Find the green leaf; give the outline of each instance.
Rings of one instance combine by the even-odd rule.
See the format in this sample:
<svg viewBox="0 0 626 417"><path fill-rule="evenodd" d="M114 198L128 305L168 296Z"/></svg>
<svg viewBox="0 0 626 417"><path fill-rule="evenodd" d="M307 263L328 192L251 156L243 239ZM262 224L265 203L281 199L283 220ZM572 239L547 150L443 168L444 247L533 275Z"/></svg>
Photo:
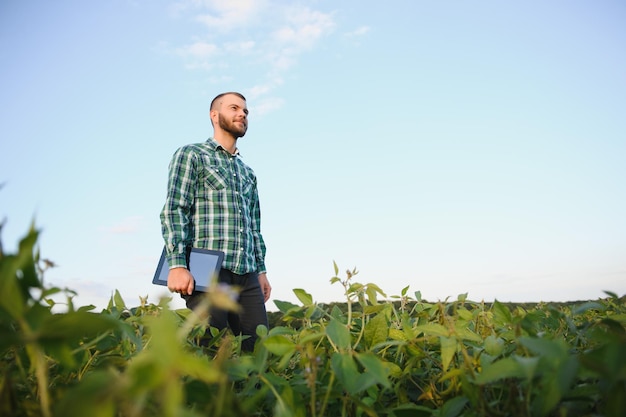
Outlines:
<svg viewBox="0 0 626 417"><path fill-rule="evenodd" d="M360 375L357 369L357 367L352 356L348 353L333 353L331 357L331 367L340 383L344 386L346 390L352 394L355 394L357 390L357 383Z"/></svg>
<svg viewBox="0 0 626 417"><path fill-rule="evenodd" d="M432 417L437 415L433 411L433 409L423 406L416 405L412 403L404 403L390 410L389 417Z"/></svg>
<svg viewBox="0 0 626 417"><path fill-rule="evenodd" d="M556 377L560 393L565 394L567 393L570 387L577 376L580 365L578 358L574 356L567 356L559 365L556 373L554 376Z"/></svg>
<svg viewBox="0 0 626 417"><path fill-rule="evenodd" d="M388 379L388 368L380 358L376 355L372 353L357 353L356 358L361 364L365 370L364 372L370 375L374 379L377 384L380 384L387 388L392 387Z"/></svg>
<svg viewBox="0 0 626 417"><path fill-rule="evenodd" d="M373 291L376 293L380 294L381 296L386 297L386 295L382 289L377 285L373 283L368 283L367 285L368 289Z"/></svg>
<svg viewBox="0 0 626 417"><path fill-rule="evenodd" d="M494 316L494 321L495 321L501 324L510 324L512 320L511 312L508 307L501 303L495 300L492 307L493 312Z"/></svg>
<svg viewBox="0 0 626 417"><path fill-rule="evenodd" d="M524 346L536 354L552 359L560 359L568 355L568 347L564 341L560 340L553 340L523 336L519 338L519 342Z"/></svg>
<svg viewBox="0 0 626 417"><path fill-rule="evenodd" d="M369 285L366 288L366 292L368 299L369 303L373 305L377 305L378 302L377 297L377 290Z"/></svg>
<svg viewBox="0 0 626 417"><path fill-rule="evenodd" d="M123 299L119 291L116 288L114 295L114 300L115 306L118 310L123 311L127 309L127 308Z"/></svg>
<svg viewBox="0 0 626 417"><path fill-rule="evenodd" d="M460 336L462 340L467 340L479 343L483 342L483 340L480 336L473 332L463 325L461 326L456 326L455 330L458 336Z"/></svg>
<svg viewBox="0 0 626 417"><path fill-rule="evenodd" d="M122 322L112 317L101 314L97 314L81 311L68 313L50 315L42 322L40 328L36 329L37 333L37 337L42 344L48 341L60 341L69 342L78 341L84 338L88 338L93 337L101 333L122 327Z"/></svg>
<svg viewBox="0 0 626 417"><path fill-rule="evenodd" d="M342 324L337 319L332 319L326 328L326 333L329 338L333 343L336 346L340 349L347 349L351 347L351 335L346 325Z"/></svg>
<svg viewBox="0 0 626 417"><path fill-rule="evenodd" d="M372 348L371 347L379 343L383 342L387 339L389 332L389 326L386 318L383 313L379 313L367 322L364 332L364 339L368 347Z"/></svg>
<svg viewBox="0 0 626 417"><path fill-rule="evenodd" d="M568 357L559 363L555 370L550 369L542 375L541 383L542 387L541 395L535 397L532 405L533 415L547 416L560 403L564 396L568 393L569 389L577 374L578 368L578 360L574 357Z"/></svg>
<svg viewBox="0 0 626 417"><path fill-rule="evenodd" d="M441 352L442 368L444 372L447 370L456 352L457 348L457 341L455 337L450 337L440 336Z"/></svg>
<svg viewBox="0 0 626 417"><path fill-rule="evenodd" d="M271 336L276 335L293 335L297 333L293 328L285 326L276 326L269 329L269 330L267 334Z"/></svg>
<svg viewBox="0 0 626 417"><path fill-rule="evenodd" d="M256 335L261 338L266 337L268 334L268 328L264 325L258 325L256 329L255 330Z"/></svg>
<svg viewBox="0 0 626 417"><path fill-rule="evenodd" d="M35 247L39 234L33 223L27 235L20 241L19 246L18 259L20 260L19 264L19 268L21 271L21 276L20 280L24 291L27 293L29 287L41 287L41 283L36 269L36 265L38 258L38 254L35 256Z"/></svg>
<svg viewBox="0 0 626 417"><path fill-rule="evenodd" d="M280 356L289 354L290 356L295 350L295 343L290 340L286 337L282 335L273 335L275 336L270 336L263 340L263 344L270 352Z"/></svg>
<svg viewBox="0 0 626 417"><path fill-rule="evenodd" d="M525 376L518 363L513 357L508 357L489 364L484 364L483 370L476 378L474 382L477 384L482 385L487 384L508 378L521 377Z"/></svg>
<svg viewBox="0 0 626 417"><path fill-rule="evenodd" d="M515 356L514 358L519 365L521 370L522 370L526 380L531 380L534 378L540 359L539 357L529 357Z"/></svg>
<svg viewBox="0 0 626 417"><path fill-rule="evenodd" d="M336 304L332 307L330 315L333 319L340 320L342 319L345 320L345 315L343 311L341 310L337 304Z"/></svg>
<svg viewBox="0 0 626 417"><path fill-rule="evenodd" d="M393 362L387 361L383 361L382 365L383 365L386 370L387 374L388 375L394 378L399 378L401 377L403 373L403 369L395 363Z"/></svg>
<svg viewBox="0 0 626 417"><path fill-rule="evenodd" d="M311 295L304 290L302 289L293 289L293 292L304 306L309 306L313 304L313 299Z"/></svg>
<svg viewBox="0 0 626 417"><path fill-rule="evenodd" d="M315 317L319 317L324 314L320 313L320 310L316 304L312 304L307 307L305 314L306 319L311 319Z"/></svg>
<svg viewBox="0 0 626 417"><path fill-rule="evenodd" d="M54 287L50 287L52 288L47 288L41 291L41 299L44 299L49 297L62 291L60 288Z"/></svg>
<svg viewBox="0 0 626 417"><path fill-rule="evenodd" d="M346 292L347 294L351 294L357 292L363 288L363 284L359 283L352 283Z"/></svg>
<svg viewBox="0 0 626 417"><path fill-rule="evenodd" d="M597 302L587 302L578 306L572 310L572 315L579 315L584 313L587 311L591 310L604 311L605 307L601 304Z"/></svg>
<svg viewBox="0 0 626 417"><path fill-rule="evenodd" d="M454 397L446 401L441 407L439 411L438 417L455 417L459 416L468 402L468 398L458 396L460 397Z"/></svg>
<svg viewBox="0 0 626 417"><path fill-rule="evenodd" d="M254 373L257 369L255 362L256 354L254 358L250 355L246 355L239 358L239 360L231 362L226 370L231 378L236 381L244 380L248 378L253 371Z"/></svg>
<svg viewBox="0 0 626 417"><path fill-rule="evenodd" d="M484 343L484 348L487 353L492 356L497 356L501 354L504 350L505 343L503 339L495 336L491 335L485 338Z"/></svg>
<svg viewBox="0 0 626 417"><path fill-rule="evenodd" d="M473 320L474 316L472 312L463 307L460 307L456 309L458 316L463 320L467 322Z"/></svg>
<svg viewBox="0 0 626 417"><path fill-rule="evenodd" d="M455 368L445 373L436 381L441 382L451 379L463 376L465 371L464 369Z"/></svg>
<svg viewBox="0 0 626 417"><path fill-rule="evenodd" d="M19 264L20 260L14 256L5 256L0 259L0 307L6 311L15 319L21 318L25 308L23 295L18 286L17 272L20 268Z"/></svg>
<svg viewBox="0 0 626 417"><path fill-rule="evenodd" d="M117 383L115 374L110 371L97 371L88 374L77 384L64 393L60 400L55 403L55 410L54 415L69 417L82 417L86 416L101 417L112 417L116 415L115 408L115 394L122 384Z"/></svg>
<svg viewBox="0 0 626 417"><path fill-rule="evenodd" d="M428 336L441 336L448 337L450 333L447 328L440 324L436 323L428 323L423 325L419 325L415 327L415 331L419 334L421 332Z"/></svg>
<svg viewBox="0 0 626 417"><path fill-rule="evenodd" d="M619 323L623 326L626 326L626 313L622 313L620 314L614 314L610 316L610 320L613 320Z"/></svg>
<svg viewBox="0 0 626 417"><path fill-rule="evenodd" d="M405 341L410 339L406 337L405 333L398 329L392 328L390 329L389 330L389 338L393 340Z"/></svg>
<svg viewBox="0 0 626 417"><path fill-rule="evenodd" d="M402 328L406 339L404 340L410 340L415 339L418 333L412 326L412 321L409 317L408 315L404 315L401 320Z"/></svg>
<svg viewBox="0 0 626 417"><path fill-rule="evenodd" d="M388 304L378 304L376 305L367 305L363 307L363 314L366 315L370 315L378 313L388 308Z"/></svg>
<svg viewBox="0 0 626 417"><path fill-rule="evenodd" d="M299 343L302 345L307 344L305 343L313 342L317 341L321 339L325 336L323 333L312 333L306 335L299 340Z"/></svg>
<svg viewBox="0 0 626 417"><path fill-rule="evenodd" d="M199 356L186 349L183 343L186 334L180 332L180 318L171 311L163 311L160 316L144 316L144 321L150 335L150 341L145 348L135 356L128 366L127 371L134 385L129 388L131 396L157 386L172 383L172 375L186 375L210 383L215 382L221 378L221 370L211 362L207 356Z"/></svg>
<svg viewBox="0 0 626 417"><path fill-rule="evenodd" d="M281 313L285 314L289 312L291 310L296 310L301 308L297 305L289 302L277 300L274 300L274 303Z"/></svg>
<svg viewBox="0 0 626 417"><path fill-rule="evenodd" d="M300 395L296 395L290 385L285 385L282 390L281 394L277 401L272 415L275 417L295 417L303 414L303 404Z"/></svg>

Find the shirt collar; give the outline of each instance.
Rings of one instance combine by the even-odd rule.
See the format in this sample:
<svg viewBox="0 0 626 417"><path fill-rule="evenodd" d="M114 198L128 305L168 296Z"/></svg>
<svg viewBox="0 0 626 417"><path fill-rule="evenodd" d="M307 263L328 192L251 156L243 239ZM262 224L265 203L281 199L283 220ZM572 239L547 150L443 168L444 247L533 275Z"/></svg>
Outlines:
<svg viewBox="0 0 626 417"><path fill-rule="evenodd" d="M237 156L241 156L240 152L238 148L237 147L234 153L235 154L232 154L226 150L223 146L212 137L211 137L207 139L206 143L214 150L221 149L223 150L231 156L235 157Z"/></svg>

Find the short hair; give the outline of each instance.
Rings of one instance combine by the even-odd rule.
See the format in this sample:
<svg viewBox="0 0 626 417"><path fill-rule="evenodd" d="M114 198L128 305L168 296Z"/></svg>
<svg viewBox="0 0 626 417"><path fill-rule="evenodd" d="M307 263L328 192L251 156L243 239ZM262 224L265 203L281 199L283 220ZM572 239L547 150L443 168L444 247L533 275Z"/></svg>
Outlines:
<svg viewBox="0 0 626 417"><path fill-rule="evenodd" d="M242 99L242 100L246 101L246 99L241 93L235 92L226 92L218 95L212 100L210 106L210 110L213 110L216 105L217 101L221 98L227 95L235 95Z"/></svg>

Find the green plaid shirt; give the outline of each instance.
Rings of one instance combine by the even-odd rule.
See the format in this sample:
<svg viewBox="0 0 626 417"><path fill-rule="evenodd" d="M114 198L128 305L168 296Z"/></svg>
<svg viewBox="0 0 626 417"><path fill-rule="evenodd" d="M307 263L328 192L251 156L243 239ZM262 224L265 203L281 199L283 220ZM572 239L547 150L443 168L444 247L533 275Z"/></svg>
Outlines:
<svg viewBox="0 0 626 417"><path fill-rule="evenodd" d="M233 156L213 139L209 138L206 142L183 146L175 152L169 166L168 184L166 201L160 215L168 262L171 267L187 267L184 250L188 246L222 251L226 254L222 267L238 274L253 272L266 272L264 261L266 250L260 230L260 210L256 177L252 169L243 163L237 151Z"/></svg>

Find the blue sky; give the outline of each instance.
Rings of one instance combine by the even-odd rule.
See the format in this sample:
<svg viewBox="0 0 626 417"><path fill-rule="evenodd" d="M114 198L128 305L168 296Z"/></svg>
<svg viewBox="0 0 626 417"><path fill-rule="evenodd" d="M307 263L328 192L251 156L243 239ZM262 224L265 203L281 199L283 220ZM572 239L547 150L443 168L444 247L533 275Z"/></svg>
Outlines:
<svg viewBox="0 0 626 417"><path fill-rule="evenodd" d="M207 107L215 94L236 89L248 97L251 126L239 145L243 158L258 173L268 270L274 299L296 302L293 288L304 288L319 302L344 301L341 286L329 284L335 260L341 270L358 268L357 282L375 282L391 297L407 286L432 301L467 293L472 301L569 301L604 297L603 290L626 294L626 25L626 5L620 1L389 1L385 2L306 0L287 3L273 0L187 1L110 0L105 2L4 0L0 6L0 184L0 218L7 218L1 237L6 251L13 251L33 219L41 231L40 252L59 266L46 272L45 282L78 291L77 303L104 306L115 289L133 306L142 294L154 303L167 291L150 283L163 244L159 224L169 160L176 147L205 140L212 133Z"/></svg>

